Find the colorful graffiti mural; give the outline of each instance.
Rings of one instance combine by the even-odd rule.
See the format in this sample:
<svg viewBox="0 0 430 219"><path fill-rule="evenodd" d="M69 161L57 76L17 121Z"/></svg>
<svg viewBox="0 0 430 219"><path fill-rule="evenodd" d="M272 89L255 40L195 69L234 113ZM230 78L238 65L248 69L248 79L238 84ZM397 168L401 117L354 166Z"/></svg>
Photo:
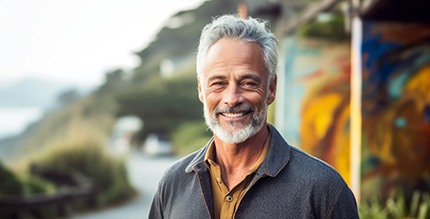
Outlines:
<svg viewBox="0 0 430 219"><path fill-rule="evenodd" d="M287 106L285 111L286 117L286 138L295 145L330 164L339 171L347 182L350 178L349 116L350 86L350 41L338 42L316 39L310 39L290 37L285 48L285 71L287 83L282 94Z"/></svg>
<svg viewBox="0 0 430 219"><path fill-rule="evenodd" d="M362 197L366 197L378 193L382 198L386 198L393 192L400 189L409 194L414 190L430 191L430 25L397 23L379 23L365 22L362 48L363 52L363 93L362 102L363 136Z"/></svg>

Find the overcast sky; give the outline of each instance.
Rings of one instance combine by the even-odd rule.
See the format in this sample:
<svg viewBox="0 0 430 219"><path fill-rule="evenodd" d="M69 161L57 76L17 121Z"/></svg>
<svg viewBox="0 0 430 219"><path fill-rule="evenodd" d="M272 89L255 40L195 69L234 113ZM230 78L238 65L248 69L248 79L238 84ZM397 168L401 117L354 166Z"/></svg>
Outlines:
<svg viewBox="0 0 430 219"><path fill-rule="evenodd" d="M138 64L137 57L132 54L142 49L150 42L166 20L177 11L194 8L200 5L204 0L64 0L0 0L0 86L10 84L18 80L29 77L37 77L53 81L90 86L96 86L103 82L104 75L107 71L117 68L130 69Z"/></svg>

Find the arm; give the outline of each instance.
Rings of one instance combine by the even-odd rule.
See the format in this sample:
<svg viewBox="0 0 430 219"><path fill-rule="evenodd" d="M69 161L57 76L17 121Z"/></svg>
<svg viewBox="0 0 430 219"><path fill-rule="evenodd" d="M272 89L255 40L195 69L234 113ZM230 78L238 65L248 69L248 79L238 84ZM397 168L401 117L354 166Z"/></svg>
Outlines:
<svg viewBox="0 0 430 219"><path fill-rule="evenodd" d="M151 219L162 219L164 218L162 209L162 205L159 193L159 189L158 189L154 196L151 206L148 218Z"/></svg>
<svg viewBox="0 0 430 219"><path fill-rule="evenodd" d="M356 200L351 190L346 186L345 186L338 199L335 205L326 218L345 218L352 219L359 218L359 216L357 207Z"/></svg>

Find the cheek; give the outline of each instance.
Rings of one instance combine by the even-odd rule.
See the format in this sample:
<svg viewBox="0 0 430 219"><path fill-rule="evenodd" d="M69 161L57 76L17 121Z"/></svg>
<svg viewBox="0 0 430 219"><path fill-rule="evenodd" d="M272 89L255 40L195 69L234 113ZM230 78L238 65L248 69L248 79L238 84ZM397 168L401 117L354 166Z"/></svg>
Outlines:
<svg viewBox="0 0 430 219"><path fill-rule="evenodd" d="M246 96L245 98L250 104L257 108L257 110L260 110L266 106L264 105L268 103L267 102L266 94L262 92L257 92Z"/></svg>
<svg viewBox="0 0 430 219"><path fill-rule="evenodd" d="M254 98L256 102L257 102L261 105L263 105L267 104L268 95L269 95L266 91L265 93L266 89L264 88L260 89L259 90Z"/></svg>
<svg viewBox="0 0 430 219"><path fill-rule="evenodd" d="M215 108L219 102L219 95L214 95L214 94L210 92L206 92L204 95L204 102L209 111L211 111Z"/></svg>

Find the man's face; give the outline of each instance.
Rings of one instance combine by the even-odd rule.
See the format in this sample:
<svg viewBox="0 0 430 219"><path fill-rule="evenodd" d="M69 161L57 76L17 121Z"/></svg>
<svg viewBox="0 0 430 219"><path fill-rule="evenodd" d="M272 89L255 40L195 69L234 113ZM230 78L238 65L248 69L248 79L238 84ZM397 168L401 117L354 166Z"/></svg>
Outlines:
<svg viewBox="0 0 430 219"><path fill-rule="evenodd" d="M268 72L265 68L262 49L257 43L252 43L234 39L223 38L209 48L204 65L203 73L198 80L199 99L204 105L204 113L206 122L217 137L226 142L231 143L240 143L253 136L266 124L267 106L273 102L275 97L276 83L276 78L268 84Z"/></svg>

